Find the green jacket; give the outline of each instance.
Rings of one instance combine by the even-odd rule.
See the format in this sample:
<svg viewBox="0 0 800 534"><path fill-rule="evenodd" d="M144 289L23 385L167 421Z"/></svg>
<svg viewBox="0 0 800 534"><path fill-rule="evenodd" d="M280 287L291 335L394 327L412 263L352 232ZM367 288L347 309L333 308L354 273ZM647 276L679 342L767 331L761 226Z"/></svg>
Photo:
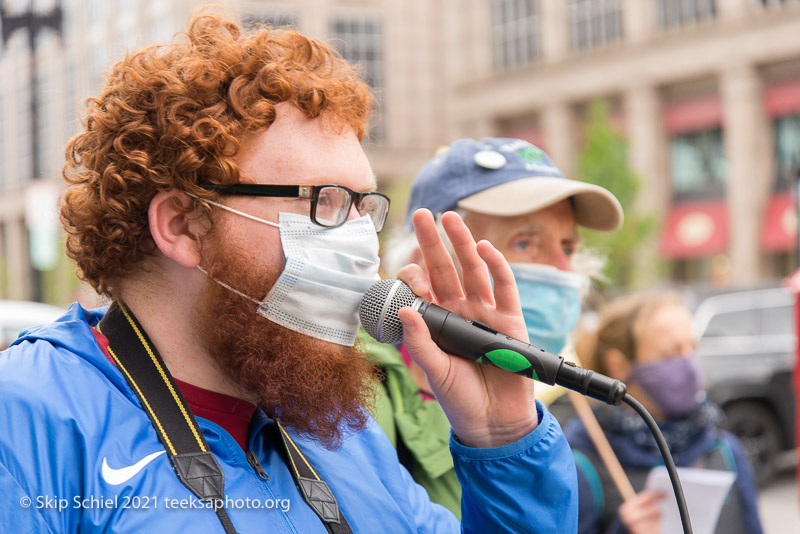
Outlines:
<svg viewBox="0 0 800 534"><path fill-rule="evenodd" d="M426 489L432 501L447 507L460 519L461 515L461 486L457 478L449 446L450 424L438 402L422 400L420 389L415 383L398 350L392 345L378 343L362 330L359 334L359 342L363 350L372 357L385 376L378 389L372 415L383 429L397 450L400 461L409 471L415 481Z"/></svg>

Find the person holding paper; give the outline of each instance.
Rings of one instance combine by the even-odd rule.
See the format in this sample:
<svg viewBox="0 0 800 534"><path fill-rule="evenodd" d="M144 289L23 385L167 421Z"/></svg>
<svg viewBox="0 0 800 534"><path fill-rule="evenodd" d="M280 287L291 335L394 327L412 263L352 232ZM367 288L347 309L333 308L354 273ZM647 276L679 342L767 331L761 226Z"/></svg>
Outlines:
<svg viewBox="0 0 800 534"><path fill-rule="evenodd" d="M676 294L632 294L611 302L601 314L597 330L581 339L576 349L585 366L627 383L629 393L643 404L658 422L677 466L727 470L736 473L736 480L719 516L715 532L729 534L760 534L762 529L757 507L757 485L751 465L738 439L720 427L724 417L720 408L705 398L701 366L695 353L695 342L690 313ZM582 422L576 417L565 430L578 467L579 493L579 534L644 533L661 533L660 501L671 496L643 490L648 473L663 462L655 441L642 418L627 407L600 406L594 412L637 494L634 498L624 501L615 487Z"/></svg>

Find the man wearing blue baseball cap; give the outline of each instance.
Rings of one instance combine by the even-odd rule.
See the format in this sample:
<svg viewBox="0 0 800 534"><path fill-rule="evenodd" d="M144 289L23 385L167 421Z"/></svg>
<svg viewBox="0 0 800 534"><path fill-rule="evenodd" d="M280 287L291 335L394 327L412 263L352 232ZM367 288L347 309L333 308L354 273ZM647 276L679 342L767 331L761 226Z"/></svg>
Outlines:
<svg viewBox="0 0 800 534"><path fill-rule="evenodd" d="M582 294L588 287L588 276L573 271L574 255L579 242L578 226L607 232L617 229L623 222L622 208L614 195L602 187L566 178L544 151L524 140L507 138L458 139L423 166L411 187L405 236L387 244L387 274L396 275L391 266L419 261L418 249L413 245L412 216L419 209L429 209L437 219L446 211L458 211L476 240L487 240L506 257L514 273L530 342L555 354L563 351L580 315ZM375 416L397 448L399 456L416 480L427 489L432 499L459 513L460 488L447 447L449 428L446 417L432 395L424 375L402 345L396 348L364 340L377 358L385 374L383 395L379 396ZM552 400L560 393L542 384L536 384L537 397ZM392 258L395 247L402 257Z"/></svg>
<svg viewBox="0 0 800 534"><path fill-rule="evenodd" d="M471 139L460 139L438 154L425 165L413 182L409 201L407 223L410 227L411 216L417 209L426 208L438 215L446 211L459 208L475 214L508 217L526 215L549 207L568 199L573 205L573 219L578 225L597 230L615 230L622 224L623 216L620 204L608 190L592 184L566 178L544 151L524 140L505 138L485 138L479 141Z"/></svg>

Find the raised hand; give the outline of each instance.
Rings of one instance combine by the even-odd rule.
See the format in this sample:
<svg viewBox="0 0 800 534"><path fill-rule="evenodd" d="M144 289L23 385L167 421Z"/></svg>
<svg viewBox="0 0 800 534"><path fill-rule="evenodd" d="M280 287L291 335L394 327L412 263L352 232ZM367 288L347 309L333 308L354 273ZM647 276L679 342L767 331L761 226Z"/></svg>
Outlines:
<svg viewBox="0 0 800 534"><path fill-rule="evenodd" d="M534 397L534 382L524 377L444 353L431 339L427 326L419 314L411 308L404 308L398 313L404 329L404 340L410 354L427 375L428 382L444 410L459 441L467 446L478 448L498 447L520 439L537 427L538 418ZM518 293L513 275L504 257L487 241L475 242L468 228L457 214L449 212L442 215L442 223L460 264L461 277L437 229L431 212L419 209L413 216L414 227L428 275L417 265L405 266L397 276L407 283L416 294L466 318L477 320L518 339L528 341L528 336L520 306Z"/></svg>

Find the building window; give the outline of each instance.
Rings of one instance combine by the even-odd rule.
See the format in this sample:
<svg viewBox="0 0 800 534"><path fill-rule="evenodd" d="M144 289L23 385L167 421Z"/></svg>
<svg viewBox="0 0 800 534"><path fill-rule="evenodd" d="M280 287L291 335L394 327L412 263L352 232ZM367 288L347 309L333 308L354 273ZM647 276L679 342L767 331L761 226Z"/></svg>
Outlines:
<svg viewBox="0 0 800 534"><path fill-rule="evenodd" d="M68 139L75 135L79 115L76 94L76 70L74 60L67 58L64 62L64 98L62 102L64 106L64 129L63 134L64 138Z"/></svg>
<svg viewBox="0 0 800 534"><path fill-rule="evenodd" d="M110 67L110 56L108 48L104 46L94 46L91 51L89 59L90 87L96 90L105 84L108 71Z"/></svg>
<svg viewBox="0 0 800 534"><path fill-rule="evenodd" d="M716 13L715 0L658 0L658 19L660 27L667 28L686 26L692 25L700 22L713 19Z"/></svg>
<svg viewBox="0 0 800 534"><path fill-rule="evenodd" d="M281 28L288 27L293 29L298 28L297 17L294 13L286 12L288 13L277 13L268 15L246 14L242 16L242 26L248 31L253 31L263 26L268 26L274 28Z"/></svg>
<svg viewBox="0 0 800 534"><path fill-rule="evenodd" d="M572 0L570 4L570 21L573 50L585 50L620 41L622 36L622 11L620 5L620 0Z"/></svg>
<svg viewBox="0 0 800 534"><path fill-rule="evenodd" d="M379 19L368 17L360 18L338 18L332 21L331 31L332 43L347 61L360 67L362 77L375 92L379 106L379 116L370 129L370 137L372 141L380 144L385 142L386 127L384 123L385 111L382 99L382 91L384 87L381 24Z"/></svg>
<svg viewBox="0 0 800 534"><path fill-rule="evenodd" d="M499 70L507 70L531 64L538 60L540 52L539 3L535 0L493 0L493 43L495 68Z"/></svg>
<svg viewBox="0 0 800 534"><path fill-rule="evenodd" d="M144 23L144 44L165 43L170 41L179 27L177 18L170 12L165 12L158 14L151 14L151 18ZM105 60L108 61L108 53Z"/></svg>
<svg viewBox="0 0 800 534"><path fill-rule="evenodd" d="M6 181L9 170L6 167L6 144L5 140L6 136L6 129L10 126L6 125L3 94L0 90L0 193L6 189Z"/></svg>
<svg viewBox="0 0 800 534"><path fill-rule="evenodd" d="M726 166L722 131L720 127L716 128L675 135L670 139L670 157L673 195L676 201L723 197L725 193Z"/></svg>
<svg viewBox="0 0 800 534"><path fill-rule="evenodd" d="M776 180L775 186L776 190L787 190L800 179L800 114L778 117L773 120L773 128L775 144L775 158Z"/></svg>
<svg viewBox="0 0 800 534"><path fill-rule="evenodd" d="M783 252L778 252L769 254L765 254L765 271L764 276L768 279L782 279L795 273L798 268L796 245L791 250Z"/></svg>
<svg viewBox="0 0 800 534"><path fill-rule="evenodd" d="M61 134L60 122L61 120L59 96L64 96L59 87L59 75L58 70L62 62L55 61L61 42L60 38L52 32L48 32L40 37L37 53L37 57L38 103L36 133L38 140L38 161L39 175L34 179L41 179L56 176L64 158L63 149L65 140Z"/></svg>
<svg viewBox="0 0 800 534"><path fill-rule="evenodd" d="M782 5L788 3L795 3L799 0L753 0L758 4L765 7L771 6Z"/></svg>
<svg viewBox="0 0 800 534"><path fill-rule="evenodd" d="M110 4L107 0L91 0L88 11L89 15L89 22L90 26L102 24L108 19L109 13L113 13Z"/></svg>
<svg viewBox="0 0 800 534"><path fill-rule="evenodd" d="M16 130L14 133L17 143L17 151L16 155L17 167L17 171L6 183L6 187L11 189L19 187L25 184L31 179L32 173L33 156L32 151L32 134L30 108L31 89L26 80L25 83L18 83L16 94Z"/></svg>
<svg viewBox="0 0 800 534"><path fill-rule="evenodd" d="M671 280L682 283L691 283L706 282L711 279L712 271L712 258L707 257L701 258L691 258L674 260L671 265Z"/></svg>

